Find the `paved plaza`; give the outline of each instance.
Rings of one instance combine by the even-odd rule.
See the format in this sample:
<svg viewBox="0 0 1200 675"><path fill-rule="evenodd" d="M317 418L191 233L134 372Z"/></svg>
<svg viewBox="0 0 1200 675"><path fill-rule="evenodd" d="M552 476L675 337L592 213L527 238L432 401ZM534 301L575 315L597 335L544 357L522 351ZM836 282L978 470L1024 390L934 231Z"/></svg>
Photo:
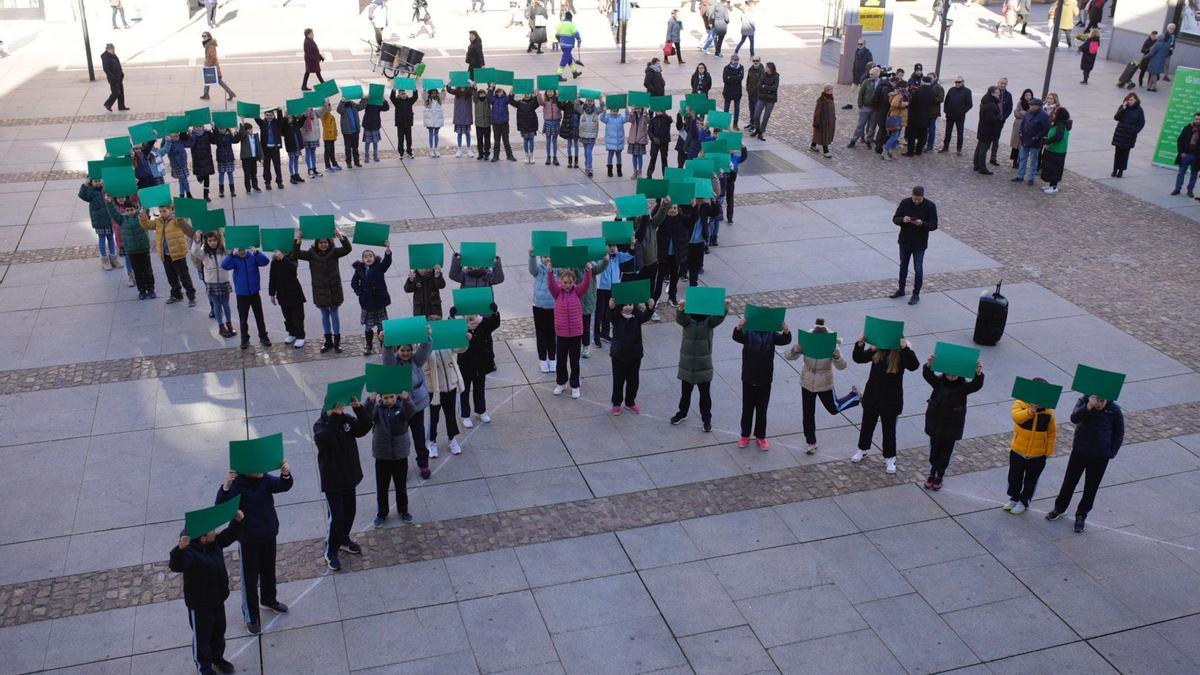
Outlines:
<svg viewBox="0 0 1200 675"><path fill-rule="evenodd" d="M218 335L202 306L166 305L162 267L155 261L161 299L137 301L122 272L100 270L86 205L76 195L89 161L131 124L197 106L201 17L175 25L149 11L131 31L109 32L106 2L94 9L92 46L113 40L124 60L130 113L104 113L105 82L87 83L76 23L6 27L24 37L0 66L0 416L0 673L194 673L181 581L165 564L187 511L209 504L228 467L227 441L282 433L296 487L277 496L281 616L265 611L262 635L248 635L240 611L238 547L229 548L228 658L244 673L1088 673L1200 673L1200 437L1199 202L1169 196L1172 173L1148 165L1168 93L1143 95L1148 120L1124 179L1109 179L1118 64L1099 61L1090 87L1078 86L1077 54L1061 51L1053 85L1076 121L1060 194L1011 183L1007 165L985 178L952 153L886 162L864 149L845 149L855 118L850 87L837 87L838 129L832 160L808 151L813 101L835 70L819 62L821 11L784 0L761 2L757 51L784 73L779 102L764 141L753 140L737 183L737 214L707 258L701 284L727 288L735 313L715 332L714 430L704 433L697 415L674 427L680 331L664 298L661 323L646 323L638 414L611 415L608 345L582 362L582 399L553 395L554 376L538 371L526 253L531 230L566 229L574 237L595 236L634 181L604 176L602 148L595 177L561 166L531 165L454 159L452 128L442 129L442 158L430 158L418 123L416 159L399 161L391 112L384 113L381 161L269 193L218 200L232 223L290 228L299 215L333 213L340 223L388 222L396 261L388 273L392 318L409 316L407 243L496 241L507 279L494 289L502 320L487 396L494 422L463 431L461 456L443 450L428 481L409 471L410 526L391 518L377 530L370 442L359 442L364 472L353 535L365 550L332 573L321 558L327 516L311 434L329 383L363 372L363 343L349 281L357 251L342 261L344 355L287 347L279 308L264 307L274 347L242 350ZM808 456L801 425L800 363L777 358L769 414L770 452L737 448L742 350L729 336L746 304L784 306L793 331L823 319L851 345L868 315L901 321L922 363L938 341L970 344L979 297L1000 281L1012 305L1004 339L981 352L987 383L970 397L965 429L940 492L927 491L926 383L915 373L905 378L898 473L886 475L878 450L853 465L862 409L817 417L819 451ZM1058 443L1028 514L1004 513L1013 379L1035 375L1066 385L1080 362L1124 372L1125 445L1110 465L1084 534L1045 519L1063 477L1073 435L1070 391L1060 401ZM271 103L295 96L302 73L300 30L311 25L339 84L374 82L361 40L370 33L354 2L228 0L218 29L226 78L244 101ZM964 8L942 72L964 73L977 98L997 77L1040 90L1046 31L998 42L987 27L997 8ZM431 76L462 68L466 29L481 28L490 64L530 76L553 70L558 55L529 56L502 8L465 16L466 2L437 1L438 37L419 39ZM577 0L587 69L578 84L610 91L641 90L643 65L657 51L670 1L643 0L631 30L629 63L622 65L591 0ZM931 235L920 305L892 299L898 259L892 211L917 183L938 206L941 227ZM906 67L935 59L925 3L898 4L891 62ZM666 66L667 93L684 93L694 63L723 64L695 49L701 25L684 7L686 66ZM839 390L866 383L868 367L853 363L836 375ZM308 305L307 332L318 333L317 310Z"/></svg>

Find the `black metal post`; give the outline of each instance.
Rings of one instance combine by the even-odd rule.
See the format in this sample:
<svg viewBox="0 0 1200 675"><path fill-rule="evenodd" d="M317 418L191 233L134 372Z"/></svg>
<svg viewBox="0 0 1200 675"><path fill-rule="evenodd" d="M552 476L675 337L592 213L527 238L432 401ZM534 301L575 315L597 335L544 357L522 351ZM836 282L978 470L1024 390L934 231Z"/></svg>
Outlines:
<svg viewBox="0 0 1200 675"><path fill-rule="evenodd" d="M1052 30L1049 48L1049 52L1041 97L1044 101L1049 91L1051 77L1059 38L1060 20L1064 4L1064 0L1057 0L1054 18L1052 22Z"/></svg>
<svg viewBox="0 0 1200 675"><path fill-rule="evenodd" d="M84 4L84 0L78 0L79 9L82 26L83 37L89 80L94 82L96 80L93 61L90 44L90 40L85 9Z"/></svg>
<svg viewBox="0 0 1200 675"><path fill-rule="evenodd" d="M627 20L622 18L619 25L621 50L620 63L626 63L626 49L627 43L626 39L627 33Z"/></svg>
<svg viewBox="0 0 1200 675"><path fill-rule="evenodd" d="M943 51L947 30L948 11L951 0L944 0L940 18L940 29L936 61L934 71L940 78L942 73L942 63Z"/></svg>

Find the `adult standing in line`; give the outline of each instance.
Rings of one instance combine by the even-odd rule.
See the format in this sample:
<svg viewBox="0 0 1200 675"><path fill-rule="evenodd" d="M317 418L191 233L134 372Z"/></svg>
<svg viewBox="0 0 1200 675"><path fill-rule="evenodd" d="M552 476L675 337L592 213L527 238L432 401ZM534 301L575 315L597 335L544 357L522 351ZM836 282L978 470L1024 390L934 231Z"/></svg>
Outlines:
<svg viewBox="0 0 1200 675"><path fill-rule="evenodd" d="M466 53L465 61L468 67L469 78L473 81L476 69L485 67L485 60L483 50L481 36L474 30L469 30L469 41Z"/></svg>
<svg viewBox="0 0 1200 675"><path fill-rule="evenodd" d="M747 114L752 122L754 113L757 107L759 86L765 70L760 57L752 56L751 60L752 65L747 69L745 83L745 91L748 99Z"/></svg>
<svg viewBox="0 0 1200 675"><path fill-rule="evenodd" d="M1031 101L1035 98L1032 89L1026 88L1017 101L1013 113L1013 117L1014 121L1010 135L1010 157L1013 168L1019 168L1020 131L1022 123L1029 111ZM1043 111L1046 111L1043 105ZM1050 112L1046 112L1047 116Z"/></svg>
<svg viewBox="0 0 1200 675"><path fill-rule="evenodd" d="M1185 177L1190 169L1190 178L1187 185L1187 197L1194 197L1194 190L1197 180L1197 175L1200 170L1200 111L1193 116L1191 124L1184 126L1177 139L1177 154L1176 163L1179 167L1177 174L1174 188L1170 195L1176 195L1180 194Z"/></svg>
<svg viewBox="0 0 1200 675"><path fill-rule="evenodd" d="M868 72L868 76L858 86L856 99L858 110L857 124L847 148L854 148L857 142L862 140L870 149L875 132L874 117L874 101L876 88L879 83L880 71L879 67L872 67Z"/></svg>
<svg viewBox="0 0 1200 675"><path fill-rule="evenodd" d="M1048 194L1055 194L1058 190L1058 184L1063 177L1065 161L1072 124L1069 112L1066 108L1059 106L1051 116L1051 127L1045 138L1041 162L1041 179L1049 184L1042 191Z"/></svg>
<svg viewBox="0 0 1200 675"><path fill-rule="evenodd" d="M945 90L939 82L939 78L937 73L931 72L926 79L929 81L933 97L930 107L925 149L926 152L932 152L936 143L937 137L937 123L942 114L942 106L945 99Z"/></svg>
<svg viewBox="0 0 1200 675"><path fill-rule="evenodd" d="M115 52L115 47L111 42L105 45L105 50L101 55L102 68L110 88L110 94L103 104L106 110L111 112L113 103L117 102L118 110L125 111L130 109L125 104L125 96L123 83L124 75L120 61Z"/></svg>
<svg viewBox="0 0 1200 675"><path fill-rule="evenodd" d="M865 78L869 70L869 66L873 61L873 56L870 50L866 47L864 39L860 38L857 43L852 69L853 80L854 84L861 84Z"/></svg>
<svg viewBox="0 0 1200 675"><path fill-rule="evenodd" d="M202 45L204 46L205 56L204 66L209 67L216 67L217 82L225 91L227 95L227 101L233 100L237 96L224 80L217 53L217 42L214 37L207 31L202 34ZM201 99L209 100L209 85L205 84Z"/></svg>
<svg viewBox="0 0 1200 675"><path fill-rule="evenodd" d="M972 91L965 86L965 79L961 75L955 77L953 86L946 92L944 106L946 121L945 135L940 153L948 153L952 134L957 131L956 150L956 155L962 155L965 115L973 108Z"/></svg>
<svg viewBox="0 0 1200 675"><path fill-rule="evenodd" d="M745 76L745 69L739 62L739 57L735 51L729 62L722 71L723 84L722 93L724 101L724 112L730 112L731 103L733 108L732 120L733 128L738 130L739 126L740 104L742 96L743 80Z"/></svg>
<svg viewBox="0 0 1200 675"><path fill-rule="evenodd" d="M117 19L119 13L121 21L124 28L128 30L130 28L126 20L123 4L123 0L110 0L110 4L112 12L112 26L113 30L118 30Z"/></svg>
<svg viewBox="0 0 1200 675"><path fill-rule="evenodd" d="M678 17L678 9L673 9L667 23L666 36L666 42L672 45L678 64L683 64L681 45L681 35L683 27L682 21ZM669 61L669 56L664 53L664 61Z"/></svg>
<svg viewBox="0 0 1200 675"><path fill-rule="evenodd" d="M833 96L834 88L833 84L825 84L821 93L815 103L812 121L812 136L810 146L810 151L817 152L819 147L825 158L833 157L829 150L829 145L833 143L835 137L836 123L836 110Z"/></svg>
<svg viewBox="0 0 1200 675"><path fill-rule="evenodd" d="M218 0L204 0L204 4L206 8L207 22L209 27L213 28L217 26L216 16Z"/></svg>
<svg viewBox="0 0 1200 675"><path fill-rule="evenodd" d="M1167 40L1168 50L1166 60L1164 64L1164 72L1161 79L1168 82L1171 81L1169 63L1175 47L1176 41L1176 24L1170 23L1166 26L1165 35ZM1185 8L1185 12L1191 10Z"/></svg>
<svg viewBox="0 0 1200 675"><path fill-rule="evenodd" d="M653 97L662 96L665 94L665 80L662 74L662 65L658 57L653 57L647 65L644 72L643 88Z"/></svg>
<svg viewBox="0 0 1200 675"><path fill-rule="evenodd" d="M1047 133L1050 129L1050 119L1042 109L1042 102L1036 98L1031 98L1028 102L1028 109L1019 124L1018 153L1018 173L1011 181L1018 183L1026 179L1029 185L1033 185L1034 179L1038 172L1039 156Z"/></svg>
<svg viewBox="0 0 1200 675"><path fill-rule="evenodd" d="M780 81L780 77L773 62L767 62L765 71L760 80L758 90L757 105L752 120L753 129L751 134L761 140L765 140L764 134L774 107L777 101Z"/></svg>
<svg viewBox="0 0 1200 675"><path fill-rule="evenodd" d="M986 94L982 97L979 112L979 121L977 129L977 142L973 158L974 171L988 176L993 173L986 166L987 154L990 146L997 142L1002 129L1004 119L1001 112L997 86L989 86Z"/></svg>
<svg viewBox="0 0 1200 675"><path fill-rule="evenodd" d="M1053 508L1045 517L1050 521L1056 520L1067 510L1080 477L1084 477L1084 489L1076 511L1073 532L1080 533L1084 532L1086 518L1091 509L1109 461L1116 457L1123 442L1124 432L1123 412L1115 402L1093 395L1080 397L1070 416L1070 420L1076 427L1072 448L1063 482Z"/></svg>
<svg viewBox="0 0 1200 675"><path fill-rule="evenodd" d="M368 8L367 17L373 28L377 45L381 45L383 38L383 30L387 28L389 23L389 10L387 4L387 0L373 0L372 5Z"/></svg>
<svg viewBox="0 0 1200 675"><path fill-rule="evenodd" d="M906 151L903 155L907 157L919 156L924 150L929 132L929 122L934 99L932 87L928 78L921 77L911 94L905 131Z"/></svg>
<svg viewBox="0 0 1200 675"><path fill-rule="evenodd" d="M1014 110L1014 102L1011 93L1007 89L1008 82L1007 78L1000 78L997 83L997 92L996 97L1000 104L1001 114L1000 128L991 143L990 148L990 164L994 166L999 166L997 158L1000 134L1005 123Z"/></svg>
<svg viewBox="0 0 1200 675"><path fill-rule="evenodd" d="M304 50L305 72L302 84L302 91L309 91L308 82L310 74L315 74L319 82L324 82L321 72L321 63L324 59L314 39L314 31L310 28L306 28L304 32L304 41L303 46Z"/></svg>
<svg viewBox="0 0 1200 675"><path fill-rule="evenodd" d="M919 302L919 296L923 280L923 258L928 245L929 232L938 228L938 219L936 205L925 197L924 187L918 185L913 187L910 197L901 201L893 215L893 223L900 228L898 239L900 263L898 289L888 297L896 298L905 297L909 260L912 260L914 271L913 293L908 304L915 305Z"/></svg>
<svg viewBox="0 0 1200 675"><path fill-rule="evenodd" d="M1166 33L1163 33L1151 48L1146 57L1147 63L1147 71L1149 74L1146 90L1152 92L1157 92L1157 82L1163 75L1165 71L1167 59L1169 55L1169 39Z"/></svg>
<svg viewBox="0 0 1200 675"><path fill-rule="evenodd" d="M1111 176L1117 178L1123 177L1123 172L1127 169L1130 151L1135 146L1138 135L1145 125L1145 115L1140 103L1140 98L1131 91L1125 98L1114 116L1117 126L1113 133L1112 144L1115 148L1114 155L1114 162Z"/></svg>
<svg viewBox="0 0 1200 675"><path fill-rule="evenodd" d="M728 31L730 17L728 0L721 0L713 9L712 25L715 47L715 56L721 57L723 42Z"/></svg>

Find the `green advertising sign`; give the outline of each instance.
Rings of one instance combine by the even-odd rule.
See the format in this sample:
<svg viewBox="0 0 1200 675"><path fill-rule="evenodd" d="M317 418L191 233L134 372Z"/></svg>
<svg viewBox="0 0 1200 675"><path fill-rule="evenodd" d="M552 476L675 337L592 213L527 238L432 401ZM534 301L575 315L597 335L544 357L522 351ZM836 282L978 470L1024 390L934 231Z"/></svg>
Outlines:
<svg viewBox="0 0 1200 675"><path fill-rule="evenodd" d="M1176 168L1175 160L1178 152L1176 143L1181 129L1190 124L1195 112L1200 111L1200 68L1178 66L1171 84L1171 90L1152 162L1158 166Z"/></svg>

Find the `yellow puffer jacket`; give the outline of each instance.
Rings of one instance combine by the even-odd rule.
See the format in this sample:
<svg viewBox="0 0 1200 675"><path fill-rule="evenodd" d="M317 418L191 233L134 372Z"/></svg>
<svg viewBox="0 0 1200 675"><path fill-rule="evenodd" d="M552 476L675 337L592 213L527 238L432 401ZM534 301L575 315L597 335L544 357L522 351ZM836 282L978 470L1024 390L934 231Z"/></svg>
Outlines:
<svg viewBox="0 0 1200 675"><path fill-rule="evenodd" d="M1012 451L1026 458L1048 457L1053 456L1056 437L1056 422L1054 409L1046 409L1039 413L1035 405L1018 400L1013 403L1011 413L1014 424L1011 446Z"/></svg>
<svg viewBox="0 0 1200 675"><path fill-rule="evenodd" d="M154 246L156 256L162 257L163 242L165 242L170 256L172 260L180 260L188 257L191 243L192 228L179 219L173 217L169 218L158 217L151 219L143 211L139 218L143 229L156 232L156 238Z"/></svg>
<svg viewBox="0 0 1200 675"><path fill-rule="evenodd" d="M324 141L336 141L338 138L338 127L337 116L331 110L327 103L323 109L323 113L321 119L323 135L322 137Z"/></svg>

